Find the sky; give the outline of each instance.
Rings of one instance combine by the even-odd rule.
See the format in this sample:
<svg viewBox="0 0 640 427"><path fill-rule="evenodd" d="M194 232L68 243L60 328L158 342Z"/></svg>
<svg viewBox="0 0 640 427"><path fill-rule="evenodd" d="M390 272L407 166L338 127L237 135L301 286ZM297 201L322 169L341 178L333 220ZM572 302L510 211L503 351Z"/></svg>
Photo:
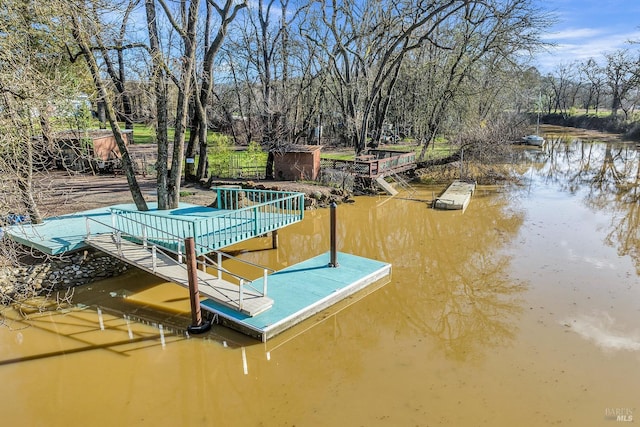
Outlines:
<svg viewBox="0 0 640 427"><path fill-rule="evenodd" d="M640 41L640 0L535 0L540 8L552 13L557 21L547 32L541 35L544 41L556 43L548 52L537 54L533 64L543 73L551 72L561 64L568 64L574 61L584 61L590 58L600 61L605 53L632 46L625 42L629 40ZM640 48L640 44L632 48Z"/></svg>

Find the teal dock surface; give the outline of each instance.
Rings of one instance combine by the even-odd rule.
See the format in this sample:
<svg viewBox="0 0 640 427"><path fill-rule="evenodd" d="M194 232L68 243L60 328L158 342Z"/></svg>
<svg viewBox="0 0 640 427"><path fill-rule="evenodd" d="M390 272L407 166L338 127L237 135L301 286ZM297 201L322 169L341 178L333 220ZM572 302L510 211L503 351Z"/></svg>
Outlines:
<svg viewBox="0 0 640 427"><path fill-rule="evenodd" d="M133 204L117 205L49 218L41 224L20 223L4 230L12 239L50 255L55 255L92 246L158 276L185 286L188 271L178 256L176 265L160 265L161 258L156 251L164 248L175 254L186 253L178 247L178 252L170 250L186 237L193 237L196 253L211 253L223 247L273 231L303 219L303 194L285 194L283 198L250 204L256 200L248 200L248 206L232 207L240 204L241 198L233 199L228 210L181 203L177 209L159 211L155 203L149 203L149 211L139 213ZM212 276L203 278L204 272L197 273L201 289L201 308L212 313L217 322L263 341L277 335L373 284L380 283L391 274L391 264L346 253L337 254L338 267L329 267L331 253L327 252L250 282L251 286L257 293L235 291L236 284ZM269 303L254 309L243 307L249 299L260 297ZM223 285L229 287L229 298L217 298ZM238 298L237 305L234 299L237 292Z"/></svg>
<svg viewBox="0 0 640 427"><path fill-rule="evenodd" d="M344 253L338 253L339 268L329 267L330 253L328 252L274 273L268 276L268 295L274 302L270 309L255 316L251 317L230 309L214 301L206 299L201 301L202 308L213 313L219 317L217 322L264 341L298 324L334 304L390 275L391 271L391 264ZM254 282L255 286L261 288L261 279Z"/></svg>
<svg viewBox="0 0 640 427"><path fill-rule="evenodd" d="M43 253L50 255L56 255L88 247L84 241L87 233L86 228L86 217L91 218L102 223L109 224L111 215L109 207L105 207L48 218L41 224L20 223L7 228L6 232L13 240L24 245L38 250ZM111 231L107 226L100 226L96 223L92 229L93 234L107 233Z"/></svg>
<svg viewBox="0 0 640 427"><path fill-rule="evenodd" d="M15 241L50 255L55 255L86 248L87 224L89 225L89 235L96 235L114 232L112 226L131 236L142 236L144 226L149 240L159 242L162 246L169 235L183 239L187 237L195 237L198 254L207 253L266 233L299 221L303 218L301 203L299 208L284 210L277 206L276 212L265 212L263 208L271 206L266 204L240 209L221 209L181 203L177 209L157 210L157 203L148 203L149 211L139 212L133 204L122 204L48 218L41 224L20 223L7 228L6 232ZM173 245L165 245L174 250ZM111 217L115 211L115 218Z"/></svg>
<svg viewBox="0 0 640 427"><path fill-rule="evenodd" d="M46 254L56 255L89 247L84 240L87 235L87 218L91 218L90 227L92 235L111 233L111 208L119 209L136 210L135 204L121 204L47 218L40 224L21 223L7 228L7 233L14 240L26 246L34 248ZM179 209L162 211L157 209L157 203L149 203L149 212L161 216L174 217L178 216L192 217L196 215L205 216L219 215L220 210L180 202Z"/></svg>

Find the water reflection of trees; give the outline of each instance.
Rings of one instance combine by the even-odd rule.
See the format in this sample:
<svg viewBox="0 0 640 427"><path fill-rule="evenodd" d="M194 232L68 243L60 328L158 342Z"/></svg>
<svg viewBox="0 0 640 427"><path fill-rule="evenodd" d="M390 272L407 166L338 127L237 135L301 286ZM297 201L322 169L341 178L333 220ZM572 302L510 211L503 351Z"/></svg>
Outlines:
<svg viewBox="0 0 640 427"><path fill-rule="evenodd" d="M487 349L512 339L516 331L514 319L520 309L518 296L526 287L521 283L514 283L507 274L510 259L503 249L515 236L523 221L523 213L507 210L508 202L499 196L483 198L481 194L475 194L473 204L478 205L478 211L464 213L435 211L427 208L426 204L413 201L393 199L386 203L379 203L374 199L361 199L354 205L340 207L338 212L340 249L360 255L393 263L393 282L384 288L383 297L368 298L358 304L368 304L368 309L363 311L360 321L393 334L397 340L430 336L449 357L460 359L476 357ZM318 245L328 245L328 215L322 215L318 223L304 228L294 229L296 236L292 238L283 233L279 252L282 259L295 259L308 257L329 249L318 250ZM425 198L432 194L428 191Z"/></svg>
<svg viewBox="0 0 640 427"><path fill-rule="evenodd" d="M465 359L478 351L477 347L487 348L496 346L512 339L515 333L513 318L521 309L517 302L517 297L524 289L523 284L511 282L505 275L509 262L507 256L497 260L489 259L481 263L470 263L464 271L455 271L450 274L444 274L437 280L431 280L428 293L424 299L424 304L430 308L418 314L430 316L426 322L422 319L412 319L415 327L424 326L430 335L436 337L449 356L458 359ZM447 269L440 269L441 274Z"/></svg>
<svg viewBox="0 0 640 427"><path fill-rule="evenodd" d="M571 194L584 193L586 205L593 210L609 212L611 216L611 226L604 243L616 248L619 255L631 257L640 274L640 154L634 145L611 142L589 143L568 137L550 139L547 149L548 155L546 161L539 165L540 169L538 176L548 183L552 183Z"/></svg>
<svg viewBox="0 0 640 427"><path fill-rule="evenodd" d="M403 324L398 330L411 330L434 337L448 356L457 359L476 357L485 350L511 340L516 332L514 318L520 310L518 297L525 289L524 284L513 282L508 275L509 257L502 249L515 236L523 220L523 214L505 210L505 204L482 207L482 211L458 217L442 217L451 213L438 213L416 218L415 224L408 224L409 230L416 230L415 236L428 236L429 244L425 244L422 254L412 260L412 269L418 275L415 280L410 280L403 284L406 288L398 301L398 308L403 307L406 314L401 320Z"/></svg>

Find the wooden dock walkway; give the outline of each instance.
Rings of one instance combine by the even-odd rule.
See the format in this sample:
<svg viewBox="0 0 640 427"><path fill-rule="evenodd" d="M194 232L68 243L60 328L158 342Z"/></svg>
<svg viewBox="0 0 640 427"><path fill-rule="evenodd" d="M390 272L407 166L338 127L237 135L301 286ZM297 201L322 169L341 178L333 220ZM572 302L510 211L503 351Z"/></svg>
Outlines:
<svg viewBox="0 0 640 427"><path fill-rule="evenodd" d="M87 244L101 251L166 280L187 288L189 287L186 265L180 263L158 249L155 255L155 264L151 247L147 247L122 239L120 245L116 244L114 236L110 233L101 235L91 236L85 240ZM242 301L240 301L239 286L201 270L197 270L199 292L217 303L251 317L267 310L273 305L273 300L254 291L246 288L243 291Z"/></svg>
<svg viewBox="0 0 640 427"><path fill-rule="evenodd" d="M476 186L475 182L469 182L456 180L445 190L443 194L434 200L434 208L446 210L465 210L470 202L472 196L475 190Z"/></svg>

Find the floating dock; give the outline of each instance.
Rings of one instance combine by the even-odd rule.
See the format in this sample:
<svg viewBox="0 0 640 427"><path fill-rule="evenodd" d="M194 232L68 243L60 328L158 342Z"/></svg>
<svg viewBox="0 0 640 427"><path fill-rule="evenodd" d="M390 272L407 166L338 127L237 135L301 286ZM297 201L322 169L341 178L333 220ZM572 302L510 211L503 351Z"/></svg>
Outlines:
<svg viewBox="0 0 640 427"><path fill-rule="evenodd" d="M391 264L344 253L338 253L338 267L329 267L330 253L323 254L271 274L268 278L268 295L274 302L270 309L252 317L230 309L212 300L201 301L201 307L218 317L217 322L265 342L270 338L300 323L332 305L377 282L390 276ZM260 287L260 283L257 279L255 287Z"/></svg>
<svg viewBox="0 0 640 427"><path fill-rule="evenodd" d="M452 210L465 210L470 202L472 196L475 190L476 186L475 182L471 182L456 180L445 190L443 194L435 199L433 205L435 209Z"/></svg>
<svg viewBox="0 0 640 427"><path fill-rule="evenodd" d="M203 259L203 271L197 271L197 280L200 291L200 308L213 313L214 321L264 341L302 322L317 313L390 276L391 264L344 253L329 252L267 275L268 267L252 265L264 269L263 277L251 281L224 269L222 261L223 253L217 249L255 237L302 220L304 206L302 194L278 193L273 197L266 191L218 190L218 208L182 204L176 209L159 211L153 204L148 212L137 211L133 205L119 205L46 219L42 225L20 224L6 230L14 240L52 255L78 250L90 246L168 281L187 287L191 287L187 269L182 259L185 250L184 241L193 239L197 257ZM221 273L240 279L238 284L223 279ZM331 258L337 255L338 266L330 267ZM210 254L217 254L217 261L209 258Z"/></svg>

